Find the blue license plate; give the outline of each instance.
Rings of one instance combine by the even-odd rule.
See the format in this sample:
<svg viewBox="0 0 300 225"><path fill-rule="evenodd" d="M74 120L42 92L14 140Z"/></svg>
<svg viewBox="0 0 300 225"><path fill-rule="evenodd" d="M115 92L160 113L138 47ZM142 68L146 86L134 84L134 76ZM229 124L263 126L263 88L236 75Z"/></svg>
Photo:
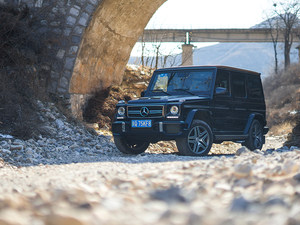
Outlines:
<svg viewBox="0 0 300 225"><path fill-rule="evenodd" d="M148 128L152 127L152 121L150 120L132 120L131 122L131 126L134 128Z"/></svg>

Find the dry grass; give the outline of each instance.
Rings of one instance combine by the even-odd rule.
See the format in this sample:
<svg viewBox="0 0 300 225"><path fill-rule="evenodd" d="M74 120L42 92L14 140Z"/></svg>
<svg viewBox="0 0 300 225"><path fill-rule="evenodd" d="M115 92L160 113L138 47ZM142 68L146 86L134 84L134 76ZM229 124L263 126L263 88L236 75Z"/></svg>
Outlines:
<svg viewBox="0 0 300 225"><path fill-rule="evenodd" d="M291 133L295 125L295 123L291 122L283 122L285 123L275 125L270 128L269 135L279 136L284 135Z"/></svg>
<svg viewBox="0 0 300 225"><path fill-rule="evenodd" d="M295 116L294 112L299 110L300 86L300 65L293 65L286 71L281 71L280 73L271 75L265 79L263 83L266 101L267 109L267 114L268 126L271 127L285 123L290 123L295 121Z"/></svg>
<svg viewBox="0 0 300 225"><path fill-rule="evenodd" d="M271 134L278 135L289 134L287 143L286 144L290 146L292 145L296 145L300 146L300 79L300 64L292 65L287 71L282 71L278 74L274 74L266 78L263 83L264 87L267 109L267 115L268 125L271 129Z"/></svg>

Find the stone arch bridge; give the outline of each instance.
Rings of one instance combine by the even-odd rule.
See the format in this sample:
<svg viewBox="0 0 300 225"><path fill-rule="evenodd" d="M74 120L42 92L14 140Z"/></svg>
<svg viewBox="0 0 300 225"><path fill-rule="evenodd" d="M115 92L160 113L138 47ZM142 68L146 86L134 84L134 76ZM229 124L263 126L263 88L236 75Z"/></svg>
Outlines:
<svg viewBox="0 0 300 225"><path fill-rule="evenodd" d="M48 88L49 92L58 94L70 98L72 111L77 118L82 112L82 108L85 102L95 91L107 88L113 84L119 84L122 80L123 71L129 58L131 51L153 14L166 0L0 0L0 4L25 4L34 11L42 12L41 23L44 29L55 35L56 41L48 46L52 53L51 57L55 59L49 66L51 77L50 83Z"/></svg>
<svg viewBox="0 0 300 225"><path fill-rule="evenodd" d="M107 88L114 84L120 84L122 80L123 71L128 60L132 49L141 36L147 23L155 12L166 0L0 0L0 4L26 4L34 12L38 12L41 26L38 32L44 32L54 37L54 40L46 46L50 49L49 61L48 66L51 75L48 87L48 91L65 97L70 99L71 107L74 116L78 117L82 117L82 110L86 101L96 92ZM224 42L231 41L270 42L271 38L268 30L264 29L248 29L244 30L236 29L230 29L226 30L222 29L216 30L202 29L204 30L146 30L143 35L145 41L150 41L155 37L164 42L169 42L176 41L183 42L187 32L192 32L192 41L219 41Z"/></svg>

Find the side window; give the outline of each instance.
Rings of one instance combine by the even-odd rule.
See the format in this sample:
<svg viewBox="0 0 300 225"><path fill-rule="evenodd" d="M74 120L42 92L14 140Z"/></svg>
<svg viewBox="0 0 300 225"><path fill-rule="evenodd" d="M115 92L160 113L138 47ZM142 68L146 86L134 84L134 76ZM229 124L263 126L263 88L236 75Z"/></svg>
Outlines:
<svg viewBox="0 0 300 225"><path fill-rule="evenodd" d="M220 71L220 69L217 73L216 81L215 86L215 92L217 95L224 96L229 96L230 94L229 72L227 71Z"/></svg>
<svg viewBox="0 0 300 225"><path fill-rule="evenodd" d="M240 73L233 73L232 76L232 91L233 97L243 98L246 97L246 92L245 79L245 75Z"/></svg>
<svg viewBox="0 0 300 225"><path fill-rule="evenodd" d="M259 77L251 76L252 75L248 76L248 94L249 98L262 98L263 94L261 82Z"/></svg>
<svg viewBox="0 0 300 225"><path fill-rule="evenodd" d="M166 73L164 74L158 74L155 83L153 90L160 90L167 91L168 80L169 78L168 79L168 74Z"/></svg>

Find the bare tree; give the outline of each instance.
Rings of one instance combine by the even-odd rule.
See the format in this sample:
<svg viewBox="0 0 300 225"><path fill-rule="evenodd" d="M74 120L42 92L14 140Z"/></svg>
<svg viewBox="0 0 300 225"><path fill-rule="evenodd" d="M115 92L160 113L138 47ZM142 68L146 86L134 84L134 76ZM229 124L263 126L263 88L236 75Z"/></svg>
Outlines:
<svg viewBox="0 0 300 225"><path fill-rule="evenodd" d="M146 43L144 40L144 33L141 38L141 44L142 48L141 55L141 63L143 67L146 65L152 67L154 66L157 70L158 66L158 62L160 54L160 50L162 43L161 39L160 41L158 37L159 36L154 35L150 37L151 39L152 46L151 50L147 49ZM149 64L150 61L150 66Z"/></svg>
<svg viewBox="0 0 300 225"><path fill-rule="evenodd" d="M278 72L278 56L277 47L280 30L279 21L277 17L273 18L268 18L266 22L268 23L268 27L272 40L274 53L275 69L274 68L276 75Z"/></svg>
<svg viewBox="0 0 300 225"><path fill-rule="evenodd" d="M300 4L299 0L290 0L273 4L274 8L274 12L280 19L280 25L283 32L284 44L284 60L285 70L290 64L290 53L291 47L293 43L295 33L293 32L294 28L299 27L299 21L298 17L300 12Z"/></svg>
<svg viewBox="0 0 300 225"><path fill-rule="evenodd" d="M142 66L149 66L156 69L160 67L172 66L179 65L179 55L174 52L179 48L170 48L170 50L166 52L162 50L163 45L163 41L164 35L160 36L153 34L150 38L152 40L146 42L152 43L149 45L152 47L148 48L145 41L144 34L141 38L141 62Z"/></svg>
<svg viewBox="0 0 300 225"><path fill-rule="evenodd" d="M172 49L167 53L163 53L165 54L161 57L161 67L164 68L167 66L171 67L180 65L181 61L180 63L180 57L181 55L175 52L176 48ZM180 48L178 45L177 49Z"/></svg>
<svg viewBox="0 0 300 225"><path fill-rule="evenodd" d="M159 57L161 54L160 55L160 50L162 43L163 42L159 42L153 45L153 46L155 50L155 69L159 68L158 67Z"/></svg>
<svg viewBox="0 0 300 225"><path fill-rule="evenodd" d="M160 67L164 68L167 67L179 66L181 64L181 60L180 59L181 54L178 53L178 50L181 50L181 44L178 44L176 47L168 48L168 50L164 49L164 51L162 51L159 57L160 62L159 63Z"/></svg>

